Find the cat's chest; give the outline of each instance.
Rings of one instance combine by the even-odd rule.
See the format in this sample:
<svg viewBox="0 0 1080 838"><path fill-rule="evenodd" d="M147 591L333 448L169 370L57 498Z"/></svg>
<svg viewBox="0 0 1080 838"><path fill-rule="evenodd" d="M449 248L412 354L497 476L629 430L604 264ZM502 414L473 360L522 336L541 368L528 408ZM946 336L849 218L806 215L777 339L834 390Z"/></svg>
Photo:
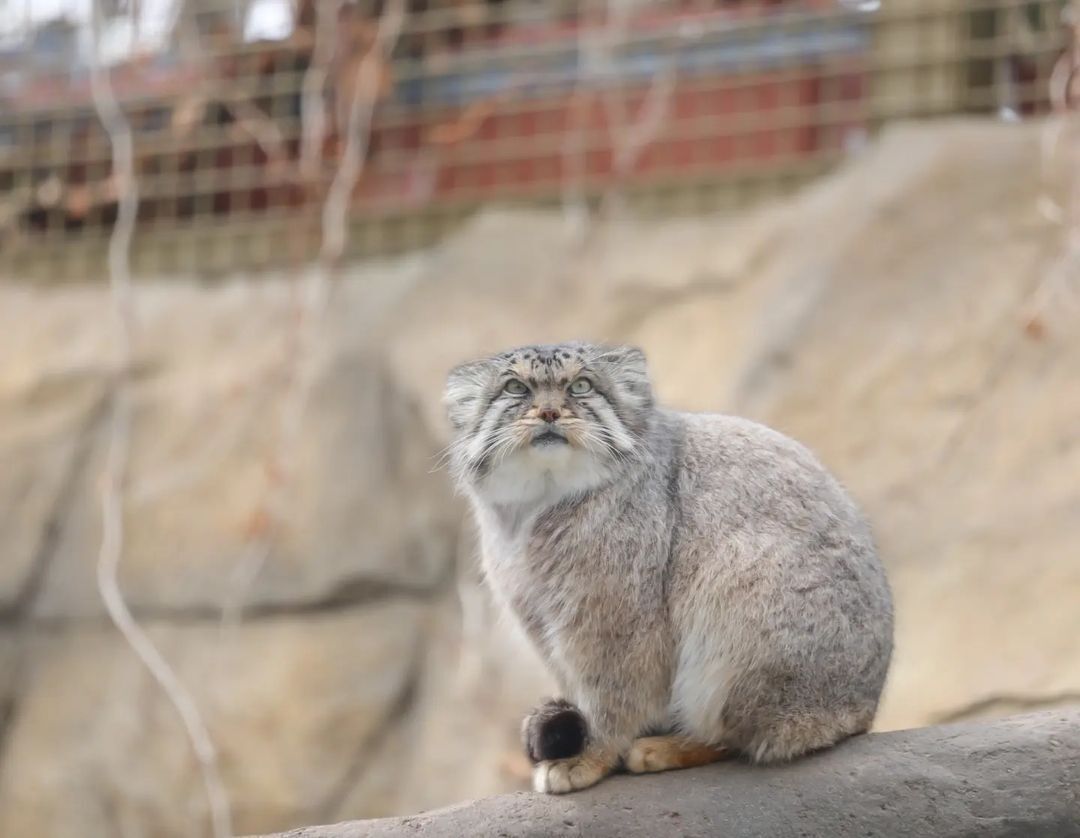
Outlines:
<svg viewBox="0 0 1080 838"><path fill-rule="evenodd" d="M583 582L592 548L591 539L581 533L573 532L569 523L553 538L545 532L538 532L535 523L517 532L496 532L485 538L484 553L488 572L494 576L493 581L508 589L519 589L527 591L538 591L570 585L579 585Z"/></svg>
<svg viewBox="0 0 1080 838"><path fill-rule="evenodd" d="M494 526L484 534L484 562L490 583L527 625L550 621L576 608L596 585L599 568L593 559L594 541L573 515L564 515L556 523L539 515L514 529Z"/></svg>

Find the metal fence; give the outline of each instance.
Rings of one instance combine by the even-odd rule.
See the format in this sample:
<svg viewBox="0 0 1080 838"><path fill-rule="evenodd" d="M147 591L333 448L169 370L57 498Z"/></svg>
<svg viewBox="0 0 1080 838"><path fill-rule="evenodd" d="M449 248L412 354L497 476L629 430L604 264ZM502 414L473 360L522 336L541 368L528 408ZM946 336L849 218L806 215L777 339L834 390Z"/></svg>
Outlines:
<svg viewBox="0 0 1080 838"><path fill-rule="evenodd" d="M15 20L10 9L0 52L0 277L97 277L124 183L114 172L111 145L94 106L93 69L106 61L109 86L131 131L138 196L134 258L138 273L202 272L303 264L325 246L323 214L333 191L342 192L349 228L335 259L389 252L428 244L484 203L557 203L581 213L601 212L616 199L642 212L678 213L739 205L788 189L833 166L888 120L977 112L1018 120L1048 109L1051 73L1064 60L1068 34L1063 0L658 0L587 2L384 0L380 2L113 2L92 20Z"/></svg>

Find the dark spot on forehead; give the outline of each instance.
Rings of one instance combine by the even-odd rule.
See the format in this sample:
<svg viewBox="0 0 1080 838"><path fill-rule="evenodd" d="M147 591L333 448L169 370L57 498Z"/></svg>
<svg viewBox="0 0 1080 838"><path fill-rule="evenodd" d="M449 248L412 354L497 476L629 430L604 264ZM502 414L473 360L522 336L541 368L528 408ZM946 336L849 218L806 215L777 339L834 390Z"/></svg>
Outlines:
<svg viewBox="0 0 1080 838"><path fill-rule="evenodd" d="M507 350L497 357L510 365L521 363L541 366L547 369L567 363L576 361L583 363L587 360L589 347L583 344L575 343L522 346Z"/></svg>
<svg viewBox="0 0 1080 838"><path fill-rule="evenodd" d="M557 351L555 347L543 346L535 348L532 352L535 362L548 367L556 361L556 355Z"/></svg>

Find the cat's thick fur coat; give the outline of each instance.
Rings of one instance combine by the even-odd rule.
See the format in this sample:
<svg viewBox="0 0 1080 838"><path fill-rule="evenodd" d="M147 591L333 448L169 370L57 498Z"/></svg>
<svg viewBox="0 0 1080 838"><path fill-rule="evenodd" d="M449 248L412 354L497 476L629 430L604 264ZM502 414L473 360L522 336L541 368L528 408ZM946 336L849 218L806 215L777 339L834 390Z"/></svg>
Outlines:
<svg viewBox="0 0 1080 838"><path fill-rule="evenodd" d="M868 526L848 495L805 447L775 431L739 417L672 412L655 406L643 354L635 348L572 344L521 348L457 367L449 376L445 401L456 434L450 457L457 481L469 497L480 528L483 566L494 595L516 616L558 681L565 698L579 709L587 724L588 745L577 757L540 761L533 776L538 791L563 792L591 785L621 765L634 772L697 765L734 751L762 763L787 760L870 728L892 654L891 595Z"/></svg>

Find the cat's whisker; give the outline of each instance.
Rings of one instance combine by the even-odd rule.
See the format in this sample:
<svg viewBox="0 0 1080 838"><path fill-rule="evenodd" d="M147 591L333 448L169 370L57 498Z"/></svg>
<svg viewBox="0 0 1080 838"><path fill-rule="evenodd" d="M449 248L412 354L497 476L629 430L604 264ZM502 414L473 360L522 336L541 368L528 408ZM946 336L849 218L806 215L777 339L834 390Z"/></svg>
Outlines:
<svg viewBox="0 0 1080 838"><path fill-rule="evenodd" d="M431 456L434 463L427 473L433 474L445 468L452 460L455 450L460 443L456 440Z"/></svg>
<svg viewBox="0 0 1080 838"><path fill-rule="evenodd" d="M485 464L491 465L492 460L499 463L502 458L496 458L496 454L504 448L508 450L518 438L518 433L513 427L499 429L489 437L480 453L471 464L470 472L476 475Z"/></svg>

